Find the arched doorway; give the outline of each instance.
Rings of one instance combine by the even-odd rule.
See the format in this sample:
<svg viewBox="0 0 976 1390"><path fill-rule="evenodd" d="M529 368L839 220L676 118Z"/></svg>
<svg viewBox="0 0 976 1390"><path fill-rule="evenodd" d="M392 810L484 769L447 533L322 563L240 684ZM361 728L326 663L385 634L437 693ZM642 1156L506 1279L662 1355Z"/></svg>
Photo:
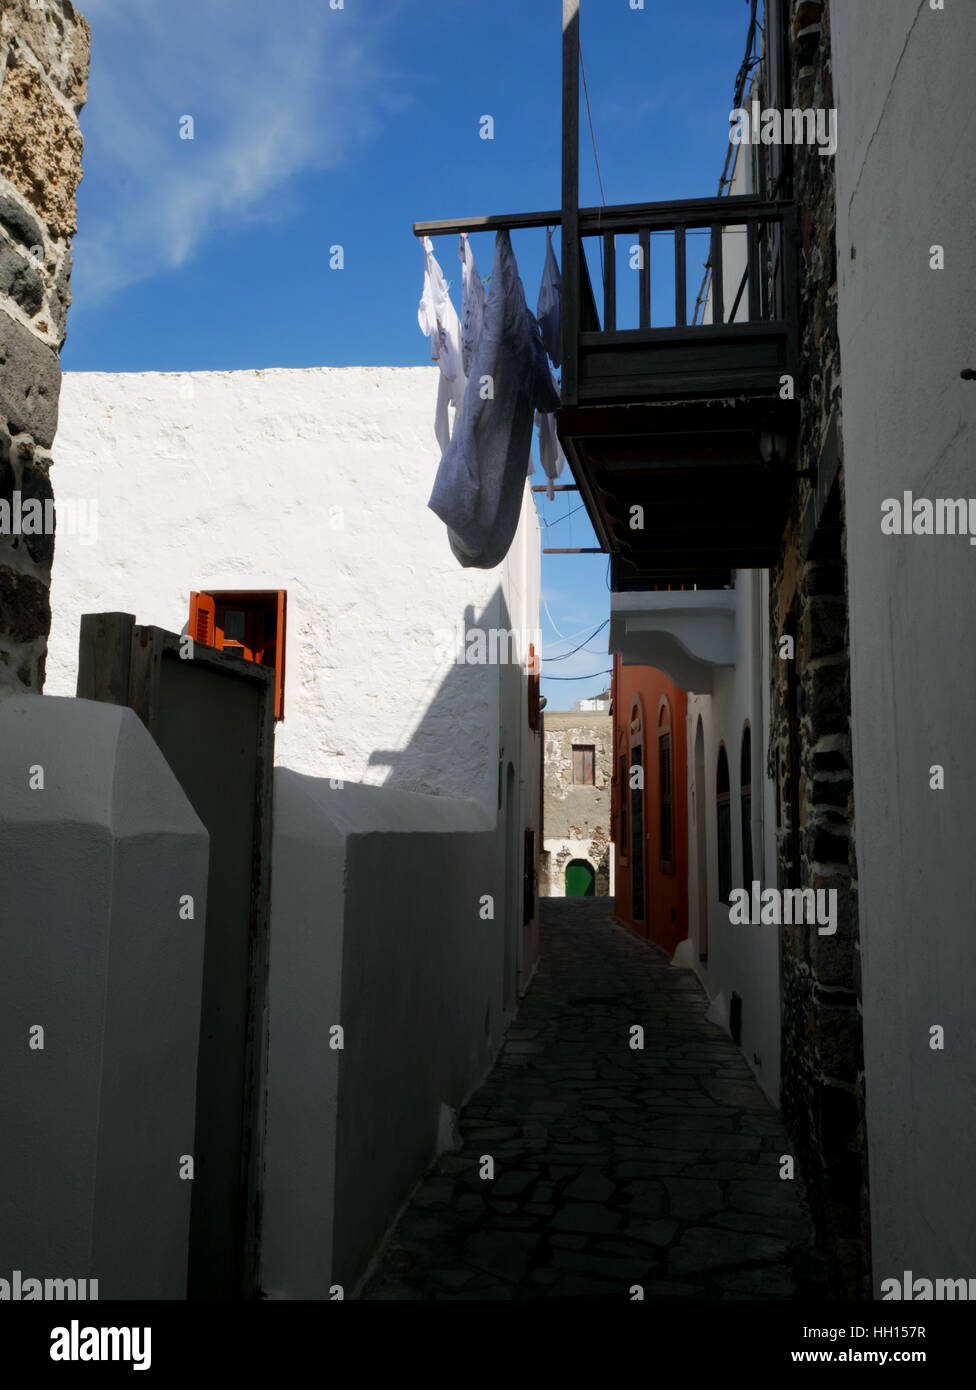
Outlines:
<svg viewBox="0 0 976 1390"><path fill-rule="evenodd" d="M576 859L568 863L565 870L565 893L567 897L588 896L595 896L595 871L592 865L586 860Z"/></svg>

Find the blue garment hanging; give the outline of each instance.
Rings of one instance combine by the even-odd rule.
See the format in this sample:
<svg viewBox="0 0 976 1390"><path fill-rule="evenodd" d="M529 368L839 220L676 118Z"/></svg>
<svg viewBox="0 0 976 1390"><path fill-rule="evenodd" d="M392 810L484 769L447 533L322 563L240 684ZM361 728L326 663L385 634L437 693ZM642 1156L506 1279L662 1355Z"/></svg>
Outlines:
<svg viewBox="0 0 976 1390"><path fill-rule="evenodd" d="M518 527L531 448L534 411L553 412L561 403L554 385L538 323L528 309L507 229L497 233L493 267L481 334L476 347L458 421L437 472L429 506L447 524L452 551L463 567L495 568L506 556Z"/></svg>

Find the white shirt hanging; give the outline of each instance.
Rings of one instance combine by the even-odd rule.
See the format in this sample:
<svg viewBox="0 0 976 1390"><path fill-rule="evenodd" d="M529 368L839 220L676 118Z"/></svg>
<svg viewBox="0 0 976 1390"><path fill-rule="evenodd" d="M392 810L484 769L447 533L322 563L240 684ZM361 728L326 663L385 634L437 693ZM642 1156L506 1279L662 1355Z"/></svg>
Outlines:
<svg viewBox="0 0 976 1390"><path fill-rule="evenodd" d="M466 380L462 365L460 321L450 299L449 288L433 252L431 239L425 236L423 243L425 262L423 290L418 310L418 322L422 332L431 339L431 358L439 363L441 375L435 412L435 435L442 452L446 449L451 433L448 411L449 404L453 404L456 423L462 402Z"/></svg>
<svg viewBox="0 0 976 1390"><path fill-rule="evenodd" d="M553 413L544 413L536 411L535 422L537 427L540 461L547 478L546 494L549 501L554 500L553 482L562 472L565 460L557 435L555 417Z"/></svg>
<svg viewBox="0 0 976 1390"><path fill-rule="evenodd" d="M546 254L537 308L537 317L546 349L551 360L556 367L561 366L561 274L553 251L551 233L547 228L546 237Z"/></svg>

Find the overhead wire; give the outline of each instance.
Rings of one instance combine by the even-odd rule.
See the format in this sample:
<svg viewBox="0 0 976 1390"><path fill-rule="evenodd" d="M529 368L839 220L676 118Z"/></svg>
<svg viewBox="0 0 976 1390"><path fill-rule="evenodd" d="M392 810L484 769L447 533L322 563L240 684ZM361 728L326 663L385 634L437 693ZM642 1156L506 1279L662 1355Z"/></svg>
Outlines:
<svg viewBox="0 0 976 1390"><path fill-rule="evenodd" d="M548 680L571 681L590 680L602 675L608 674L612 674L612 668L607 668L606 670L581 676L573 677L549 676L544 678Z"/></svg>
<svg viewBox="0 0 976 1390"><path fill-rule="evenodd" d="M602 630L609 625L610 619L608 618L596 629L578 646L570 651L553 657L543 657L541 661L548 661L552 662L561 661L567 659L586 646L586 643L598 634Z"/></svg>
<svg viewBox="0 0 976 1390"><path fill-rule="evenodd" d="M750 17L744 58L736 77L733 98L733 110L740 110L746 82L751 71L761 61L758 53L754 54L753 50L759 26L757 13L759 0L750 0ZM726 187L730 186L735 176L729 174L730 164L738 154L739 146L733 145L730 140L722 173L719 180L718 197L722 196ZM702 285L697 298L692 318L693 323L697 325L699 311L703 309L711 277L711 253L706 263Z"/></svg>

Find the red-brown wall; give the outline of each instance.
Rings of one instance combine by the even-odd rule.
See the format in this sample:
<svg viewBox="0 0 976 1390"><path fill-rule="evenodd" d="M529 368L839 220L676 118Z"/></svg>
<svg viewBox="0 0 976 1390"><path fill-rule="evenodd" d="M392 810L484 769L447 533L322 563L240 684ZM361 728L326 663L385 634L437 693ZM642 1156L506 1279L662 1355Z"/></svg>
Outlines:
<svg viewBox="0 0 976 1390"><path fill-rule="evenodd" d="M688 876L686 694L654 667L624 666L615 655L612 684L613 743L614 749L612 822L615 851L615 916L671 955L688 932L687 880ZM644 833L644 921L634 915L631 840L633 825L629 780L632 741L631 722L635 699L640 701L642 728L639 738L643 751L644 780L643 799ZM665 701L671 721L673 859L670 869L661 867L660 718ZM621 846L620 756L625 758L628 844Z"/></svg>

